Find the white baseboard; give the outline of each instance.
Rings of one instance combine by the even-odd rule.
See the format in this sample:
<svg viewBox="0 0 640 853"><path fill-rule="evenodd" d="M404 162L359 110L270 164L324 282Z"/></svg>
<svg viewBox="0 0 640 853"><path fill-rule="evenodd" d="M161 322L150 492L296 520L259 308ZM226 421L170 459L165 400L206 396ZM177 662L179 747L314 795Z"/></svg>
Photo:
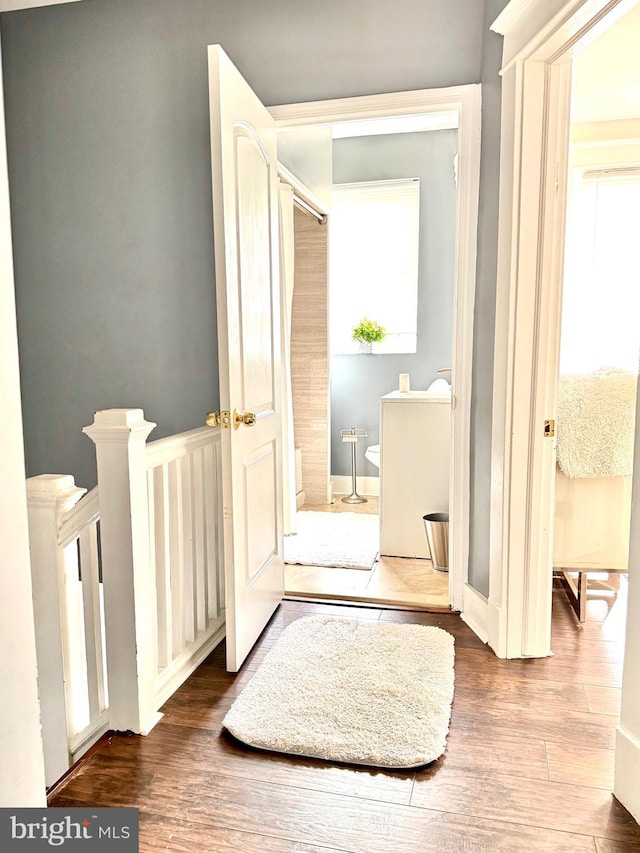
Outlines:
<svg viewBox="0 0 640 853"><path fill-rule="evenodd" d="M156 682L155 705L160 708L225 637L225 618L224 611L217 621L211 625L198 641L179 656L159 677Z"/></svg>
<svg viewBox="0 0 640 853"><path fill-rule="evenodd" d="M507 659L506 636L506 630L504 614L504 609L499 606L493 599L489 598L488 603L488 641L490 646L493 650L497 657Z"/></svg>
<svg viewBox="0 0 640 853"><path fill-rule="evenodd" d="M356 480L358 494L365 496L379 496L380 477L357 476ZM351 476L345 476L333 475L331 479L332 495L338 494L342 495L351 493L352 489L352 480Z"/></svg>
<svg viewBox="0 0 640 853"><path fill-rule="evenodd" d="M467 583L464 587L463 594L463 609L461 613L461 617L466 624L471 628L482 641L486 643L488 639L488 600L471 586Z"/></svg>
<svg viewBox="0 0 640 853"><path fill-rule="evenodd" d="M620 724L616 730L615 766L614 795L630 813L636 821L640 823L640 788L637 783L640 776L640 741L629 732Z"/></svg>
<svg viewBox="0 0 640 853"><path fill-rule="evenodd" d="M81 733L71 740L69 746L69 750L71 754L71 762L72 764L79 760L106 732L110 730L108 708L96 720Z"/></svg>

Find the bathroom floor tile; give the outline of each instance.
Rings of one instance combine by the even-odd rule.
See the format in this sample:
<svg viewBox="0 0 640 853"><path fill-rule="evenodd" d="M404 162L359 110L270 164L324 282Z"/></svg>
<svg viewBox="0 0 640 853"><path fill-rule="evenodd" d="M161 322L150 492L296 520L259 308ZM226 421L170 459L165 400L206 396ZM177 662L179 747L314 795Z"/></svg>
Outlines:
<svg viewBox="0 0 640 853"><path fill-rule="evenodd" d="M438 610L449 610L448 574L433 570L430 560L389 557L380 557L371 571L294 565L285 565L285 592L291 596L328 598L338 600L368 601L396 606L404 606ZM366 504L352 505L341 503L339 495L332 504L323 506L303 506L304 510L311 509L315 511L377 513L378 498L369 497Z"/></svg>
<svg viewBox="0 0 640 853"><path fill-rule="evenodd" d="M381 557L376 564L366 588L366 594L378 600L383 600L392 603L437 606L449 609L448 577L446 573L434 571L430 560L389 557Z"/></svg>

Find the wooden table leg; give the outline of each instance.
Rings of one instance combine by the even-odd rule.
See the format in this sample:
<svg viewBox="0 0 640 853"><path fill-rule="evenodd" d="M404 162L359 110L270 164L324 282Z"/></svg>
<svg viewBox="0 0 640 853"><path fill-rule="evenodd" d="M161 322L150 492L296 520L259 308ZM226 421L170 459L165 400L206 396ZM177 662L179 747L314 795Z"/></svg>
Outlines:
<svg viewBox="0 0 640 853"><path fill-rule="evenodd" d="M580 623L585 622L586 618L587 588L587 571L577 571L578 578L576 582L568 570L556 567L556 571L569 601Z"/></svg>
<svg viewBox="0 0 640 853"><path fill-rule="evenodd" d="M579 621L582 623L586 621L587 588L588 572L578 572L578 608L577 612Z"/></svg>

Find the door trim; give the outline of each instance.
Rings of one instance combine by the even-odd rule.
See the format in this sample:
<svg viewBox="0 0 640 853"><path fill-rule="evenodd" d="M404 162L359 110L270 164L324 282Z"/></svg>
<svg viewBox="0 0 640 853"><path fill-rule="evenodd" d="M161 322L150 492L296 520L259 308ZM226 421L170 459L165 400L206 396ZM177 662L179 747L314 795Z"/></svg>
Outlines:
<svg viewBox="0 0 640 853"><path fill-rule="evenodd" d="M473 84L447 88L394 93L276 106L269 108L279 128L328 125L359 120L448 112L452 114L448 123L439 126L458 127L458 189L452 368L452 447L450 481L450 541L449 598L452 609L462 611L464 606L464 592L468 579L470 512L470 472L468 462L470 455L471 394L480 161L481 109L481 84ZM486 614L481 614L480 622L486 621ZM477 611L473 622L479 620Z"/></svg>
<svg viewBox="0 0 640 853"><path fill-rule="evenodd" d="M517 406L522 394L538 401L554 394L558 379L558 363L543 365L538 334L536 358L523 359L516 343L532 290L544 288L549 299L559 300L562 282L556 265L560 254L559 242L541 228L541 219L557 186L566 187L568 175L568 148L558 153L558 135L546 128L523 139L523 126L542 109L545 116L566 97L571 75L553 73L570 53L605 30L636 4L639 0L571 0L558 12L556 0L513 0L491 28L505 36L504 48L500 195L492 463L490 612L490 639L501 656L522 656L534 650L527 642L533 638L540 654L549 648L550 638L546 626L550 611L544 614L535 599L536 591L546 587L549 600L552 581L549 562L542 560L552 536L553 515L547 528L536 524L531 507L539 504L547 480L555 479L554 469L535 453L532 431L531 408ZM627 626L622 682L621 714L616 736L614 794L638 821L640 817L637 772L640 765L640 728L636 702L640 685L638 612L640 607L640 583L632 570L629 579ZM630 565L640 560L640 404L636 421L634 480L630 534ZM540 236L533 261L537 275L524 274L521 242L532 227ZM528 482L528 499L524 514L516 502L518 482ZM525 559L510 546L521 536ZM546 73L531 76L536 67Z"/></svg>
<svg viewBox="0 0 640 853"><path fill-rule="evenodd" d="M491 28L504 36L498 261L494 371L490 545L489 643L500 657L541 657L550 654L551 554L555 476L555 439L543 438L543 419L554 419L557 394L568 153L571 55L633 7L639 0L572 0L559 10L555 0L512 0Z"/></svg>
<svg viewBox="0 0 640 853"><path fill-rule="evenodd" d="M11 229L11 214L6 156L4 98L0 49L0 358L2 365L0 376L0 397L3 401L3 417L0 426L0 481L3 487L0 502L3 535L1 550L5 567L0 584L0 616L2 620L2 641L5 648L10 637L11 649L5 655L1 667L4 692L0 720L1 729L7 733L3 755L5 769L0 784L0 803L20 802L22 806L46 807L44 755L41 722L41 707L37 679L37 667L25 473L23 421L22 416Z"/></svg>

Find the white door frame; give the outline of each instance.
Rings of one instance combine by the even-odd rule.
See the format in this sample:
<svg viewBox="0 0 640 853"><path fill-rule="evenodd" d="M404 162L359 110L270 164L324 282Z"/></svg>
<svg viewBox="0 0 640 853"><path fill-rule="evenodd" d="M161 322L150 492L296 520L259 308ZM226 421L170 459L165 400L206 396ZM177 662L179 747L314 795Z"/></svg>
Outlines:
<svg viewBox="0 0 640 853"><path fill-rule="evenodd" d="M3 651L0 667L0 676L3 686L3 698L0 707L0 728L2 740L2 765L0 769L0 807L21 806L44 807L46 802L43 744L41 729L29 545L22 417L21 405L11 235L11 222L5 141L4 104L0 56L0 394L2 414L0 425L0 523L2 557L0 575L0 641Z"/></svg>
<svg viewBox="0 0 640 853"><path fill-rule="evenodd" d="M539 656L550 653L551 550L555 467L548 459L553 447L550 440L542 438L543 418L554 418L558 370L559 323L566 198L571 53L606 30L639 0L571 0L558 9L558 0L512 0L491 28L504 35L501 163L492 458L490 610L490 643L502 657ZM630 536L630 568L621 716L616 735L614 794L638 821L640 817L640 792L637 781L640 764L640 619L640 579L634 569L640 562L640 404L637 410L634 473Z"/></svg>
<svg viewBox="0 0 640 853"><path fill-rule="evenodd" d="M500 195L492 453L491 540L489 615L489 642L500 657L547 656L550 652L552 523L553 519L555 439L544 438L544 419L555 419L565 221L572 53L595 38L639 0L570 0L558 11L558 0L512 0L491 28L504 35Z"/></svg>
<svg viewBox="0 0 640 853"><path fill-rule="evenodd" d="M400 116L411 116L446 111L458 113L458 190L452 369L452 457L451 461L449 598L452 609L459 610L482 639L487 640L487 600L468 585L470 473L469 469L473 332L476 266L480 157L481 111L481 89L479 84L464 86L321 101L279 106L269 108L279 128L333 125L337 123Z"/></svg>

